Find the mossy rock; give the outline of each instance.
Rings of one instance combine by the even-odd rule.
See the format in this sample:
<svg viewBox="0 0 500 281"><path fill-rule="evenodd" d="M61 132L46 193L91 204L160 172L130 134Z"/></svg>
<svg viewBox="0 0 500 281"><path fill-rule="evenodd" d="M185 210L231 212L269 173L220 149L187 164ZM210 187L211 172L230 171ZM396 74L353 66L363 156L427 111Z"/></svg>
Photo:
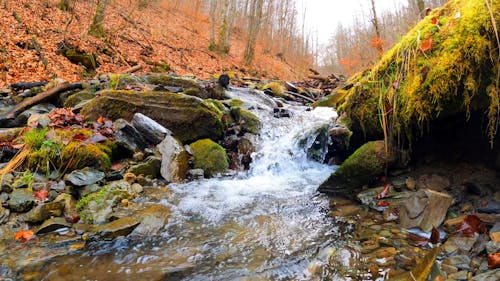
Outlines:
<svg viewBox="0 0 500 281"><path fill-rule="evenodd" d="M134 114L138 112L143 114L151 118L171 131L183 143L189 142L204 138L219 139L223 136L225 129L221 119L221 114L211 106L207 104L201 99L183 94L166 93L162 92L144 92L122 91L107 90L99 92L97 97L90 102L82 109L82 113L90 120L96 120L100 115L115 120L121 118L127 120L131 120Z"/></svg>
<svg viewBox="0 0 500 281"><path fill-rule="evenodd" d="M500 22L500 4L491 4L491 12L483 0L452 0L439 8L435 9L412 29L369 70L351 77L342 91L337 93L337 100L332 104L338 104L338 111L347 113L352 122L351 127L356 138L363 134L368 139L381 136L383 131L380 124L380 112L386 112L389 123L394 125L389 132L393 138L412 140L427 128L430 122L459 114L468 117L471 111L483 112L489 120L488 130L490 139L494 138L500 110L498 75L500 68L500 60L495 32L490 15L494 16L496 22ZM416 127L420 132L415 132Z"/></svg>
<svg viewBox="0 0 500 281"><path fill-rule="evenodd" d="M321 192L334 194L351 195L352 191L360 190L362 186L369 183L374 178L383 174L386 167L394 162L393 153L389 152L389 157L386 153L384 141L371 141L373 142L368 142L359 148L341 164L337 170L324 182L320 185L319 190Z"/></svg>
<svg viewBox="0 0 500 281"><path fill-rule="evenodd" d="M259 132L260 126L261 124L259 119L256 115L251 112L241 108L242 107L235 106L231 107L230 112L232 118L235 123L240 123L241 127L244 131L249 133L256 134Z"/></svg>
<svg viewBox="0 0 500 281"><path fill-rule="evenodd" d="M86 89L79 92L72 94L64 101L63 106L66 108L70 107L74 107L84 101L89 100L95 97L95 93L94 91L89 89Z"/></svg>
<svg viewBox="0 0 500 281"><path fill-rule="evenodd" d="M209 139L201 139L189 145L193 151L194 160L193 158L194 169L204 169L205 176L210 177L223 172L229 167L229 165L226 153L223 147Z"/></svg>
<svg viewBox="0 0 500 281"><path fill-rule="evenodd" d="M269 83L259 87L259 89L264 91L267 90L271 92L272 92L273 95L277 97L284 97L286 96L285 91L285 87L279 82L271 82Z"/></svg>
<svg viewBox="0 0 500 281"><path fill-rule="evenodd" d="M55 129L50 139L47 139L46 135L48 131L44 130L32 130L27 138L25 137L25 142L30 146L33 151L28 155L27 160L28 167L33 171L48 172L55 169L59 171L68 173L74 170L90 166L95 167L101 170L108 170L111 166L111 159L116 149L116 145L114 141L110 140L94 144L72 140L73 137L80 134L88 138L92 135L92 131L83 129L73 130L67 130ZM64 142L68 140L71 140L67 143Z"/></svg>
<svg viewBox="0 0 500 281"><path fill-rule="evenodd" d="M75 49L65 49L58 52L61 54L74 64L78 64L82 65L88 70L95 70L99 65L98 61L97 63L97 58L95 54L83 52Z"/></svg>

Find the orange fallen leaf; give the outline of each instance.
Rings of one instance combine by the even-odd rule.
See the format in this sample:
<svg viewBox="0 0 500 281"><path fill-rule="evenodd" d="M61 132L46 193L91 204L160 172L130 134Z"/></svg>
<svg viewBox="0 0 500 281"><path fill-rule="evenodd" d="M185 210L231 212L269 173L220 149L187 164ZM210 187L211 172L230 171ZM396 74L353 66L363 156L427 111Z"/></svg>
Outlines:
<svg viewBox="0 0 500 281"><path fill-rule="evenodd" d="M376 195L376 199L380 199L384 198L389 194L390 190L390 184L386 183L384 186L384 188Z"/></svg>
<svg viewBox="0 0 500 281"><path fill-rule="evenodd" d="M34 235L33 231L28 230L26 231L20 231L15 234L15 240L21 240L23 243L33 238L34 238L35 235Z"/></svg>
<svg viewBox="0 0 500 281"><path fill-rule="evenodd" d="M500 253L493 253L488 255L488 261L489 269L493 269L499 267L500 267Z"/></svg>
<svg viewBox="0 0 500 281"><path fill-rule="evenodd" d="M40 201L42 201L42 202L46 201L49 195L49 192L46 190L42 190L44 189L37 191L34 192L34 197Z"/></svg>
<svg viewBox="0 0 500 281"><path fill-rule="evenodd" d="M468 215L459 225L457 228L456 233L459 233L468 236L473 236L475 232L476 233L483 234L481 233L486 233L487 229L486 226L483 221L480 220L477 216L473 215Z"/></svg>
<svg viewBox="0 0 500 281"><path fill-rule="evenodd" d="M99 124L103 124L104 123L104 119L103 116L101 116L97 119L97 123Z"/></svg>
<svg viewBox="0 0 500 281"><path fill-rule="evenodd" d="M431 23L433 24L437 24L438 21L436 17L434 17L431 19Z"/></svg>
<svg viewBox="0 0 500 281"><path fill-rule="evenodd" d="M386 201L378 201L377 204L378 207L386 207L390 205L390 203Z"/></svg>
<svg viewBox="0 0 500 281"><path fill-rule="evenodd" d="M423 52L425 52L431 50L433 46L433 42L432 38L430 38L426 40L422 43L421 48Z"/></svg>
<svg viewBox="0 0 500 281"><path fill-rule="evenodd" d="M431 232L431 236L430 236L429 240L432 244L436 244L439 243L440 239L440 234L438 230L434 227L433 227Z"/></svg>

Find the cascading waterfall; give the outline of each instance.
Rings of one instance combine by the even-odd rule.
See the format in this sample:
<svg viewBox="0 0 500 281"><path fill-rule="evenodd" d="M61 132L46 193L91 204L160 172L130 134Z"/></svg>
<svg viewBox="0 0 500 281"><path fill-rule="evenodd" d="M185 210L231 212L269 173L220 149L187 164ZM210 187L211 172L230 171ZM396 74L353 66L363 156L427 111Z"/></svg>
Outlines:
<svg viewBox="0 0 500 281"><path fill-rule="evenodd" d="M285 108L291 112L291 118L273 118L274 101L260 92L246 89L234 89L229 92L231 97L243 100L246 108L258 115L262 123L261 133L252 140L256 148L250 170L231 176L195 181L183 184L169 185L172 192L157 201L172 208L169 223L161 236L135 241L131 238L115 240L106 244L98 242L82 255L66 257L62 263L74 263L93 268L96 275L100 271L116 274L122 280L135 280L139 277L154 280L169 280L175 278L185 280L238 280L242 279L305 280L317 278L313 273L324 264L319 276L338 279L335 270L331 271L332 261L339 266L347 266L348 251L343 249L344 241L342 229L328 214L328 198L316 192L317 186L333 172L333 167L309 160L306 148L300 145L300 139L314 140L318 128L331 122L336 113L329 108L318 108L311 110L303 106L285 104ZM85 270L85 277L92 279L93 273Z"/></svg>

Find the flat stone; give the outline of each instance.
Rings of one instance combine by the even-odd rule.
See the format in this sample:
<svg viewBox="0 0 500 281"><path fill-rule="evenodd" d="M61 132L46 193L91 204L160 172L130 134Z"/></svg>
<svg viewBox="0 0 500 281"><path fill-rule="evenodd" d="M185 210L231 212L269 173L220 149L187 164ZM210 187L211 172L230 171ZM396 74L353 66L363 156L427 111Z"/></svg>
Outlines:
<svg viewBox="0 0 500 281"><path fill-rule="evenodd" d="M416 183L417 187L417 189L428 189L440 192L444 190L448 187L450 186L450 182L448 178L434 174L432 175L424 175L420 177Z"/></svg>
<svg viewBox="0 0 500 281"><path fill-rule="evenodd" d="M499 242L489 241L490 242L486 243L486 250L488 254L496 253L500 251L500 244Z"/></svg>
<svg viewBox="0 0 500 281"><path fill-rule="evenodd" d="M455 255L457 256L452 256L444 259L443 262L447 264L455 267L459 269L461 269L470 270L471 268L470 263L471 265L471 258L466 255Z"/></svg>
<svg viewBox="0 0 500 281"><path fill-rule="evenodd" d="M479 274L475 276L470 280L475 281L495 281L500 280L500 268L492 270L491 270L481 274Z"/></svg>
<svg viewBox="0 0 500 281"><path fill-rule="evenodd" d="M103 179L104 179L105 175L105 173L101 171L89 167L85 167L84 169L78 170L73 171L65 176L65 180L71 182L73 185L78 186L84 186L94 184L98 182Z"/></svg>
<svg viewBox="0 0 500 281"><path fill-rule="evenodd" d="M39 223L44 221L52 217L56 217L61 216L64 206L64 202L50 202L48 203L44 203L35 207L28 212L23 215L24 221L32 223Z"/></svg>
<svg viewBox="0 0 500 281"><path fill-rule="evenodd" d="M19 188L17 189L16 189L10 194L10 198L8 202L8 207L11 211L18 212L24 212L28 211L32 208L35 199L33 193L27 189Z"/></svg>
<svg viewBox="0 0 500 281"><path fill-rule="evenodd" d="M433 227L438 228L443 222L446 216L447 212L453 201L453 198L447 194L428 189L424 190L422 189L406 200L402 206L400 214L400 223L402 227L407 228L419 227L426 232L430 232Z"/></svg>
<svg viewBox="0 0 500 281"><path fill-rule="evenodd" d="M99 226L96 230L97 235L104 238L109 238L113 239L120 236L126 236L132 232L141 222L139 218L131 216L133 217L124 217L103 225Z"/></svg>
<svg viewBox="0 0 500 281"><path fill-rule="evenodd" d="M468 278L468 271L466 271L462 270L464 271L460 271L450 274L448 277L448 279L455 280L467 280Z"/></svg>
<svg viewBox="0 0 500 281"><path fill-rule="evenodd" d="M35 234L39 235L48 233L61 229L66 228L70 228L71 224L67 222L64 218L60 217L56 217L56 218L49 219L44 222L38 229Z"/></svg>
<svg viewBox="0 0 500 281"><path fill-rule="evenodd" d="M354 205L344 205L336 207L336 210L333 211L329 214L333 217L341 217L354 216L359 214L362 210L360 206Z"/></svg>
<svg viewBox="0 0 500 281"><path fill-rule="evenodd" d="M447 251L453 249L452 245L455 245L455 253L458 249L459 250L463 252L470 252L477 240L477 236L467 237L452 236L447 240L443 246L444 247L446 252L449 253L453 253Z"/></svg>
<svg viewBox="0 0 500 281"><path fill-rule="evenodd" d="M170 131L151 118L143 114L139 113L135 113L133 117L131 122L134 127L143 135L146 140L155 145L163 141L166 136L173 134Z"/></svg>
<svg viewBox="0 0 500 281"><path fill-rule="evenodd" d="M130 123L123 119L117 119L113 124L113 129L115 133L114 136L116 140L118 145L126 150L131 154L133 154L144 149L147 145L146 141L140 132Z"/></svg>
<svg viewBox="0 0 500 281"><path fill-rule="evenodd" d="M134 174L137 175L151 176L152 178L156 178L160 173L160 169L162 161L160 158L154 156L150 156L145 159L145 161L136 165L131 166L128 171L129 172Z"/></svg>
<svg viewBox="0 0 500 281"><path fill-rule="evenodd" d="M134 229L133 234L150 236L153 235L158 235L164 227L168 222L170 211L171 210L167 207L159 204L149 205L146 209L140 211L137 213L141 220L140 224Z"/></svg>

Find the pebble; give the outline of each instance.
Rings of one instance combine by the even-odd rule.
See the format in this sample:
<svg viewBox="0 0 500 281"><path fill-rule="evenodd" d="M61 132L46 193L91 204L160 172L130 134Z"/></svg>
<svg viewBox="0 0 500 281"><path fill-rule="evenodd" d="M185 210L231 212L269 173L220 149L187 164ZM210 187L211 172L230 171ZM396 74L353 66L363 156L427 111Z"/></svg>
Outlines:
<svg viewBox="0 0 500 281"><path fill-rule="evenodd" d="M455 280L467 280L468 278L468 271L460 271L453 273L448 276L448 279Z"/></svg>
<svg viewBox="0 0 500 281"><path fill-rule="evenodd" d="M466 255L455 255L457 256L452 256L444 259L443 262L443 263L457 267L459 269L463 269L470 270L471 268L471 259Z"/></svg>

